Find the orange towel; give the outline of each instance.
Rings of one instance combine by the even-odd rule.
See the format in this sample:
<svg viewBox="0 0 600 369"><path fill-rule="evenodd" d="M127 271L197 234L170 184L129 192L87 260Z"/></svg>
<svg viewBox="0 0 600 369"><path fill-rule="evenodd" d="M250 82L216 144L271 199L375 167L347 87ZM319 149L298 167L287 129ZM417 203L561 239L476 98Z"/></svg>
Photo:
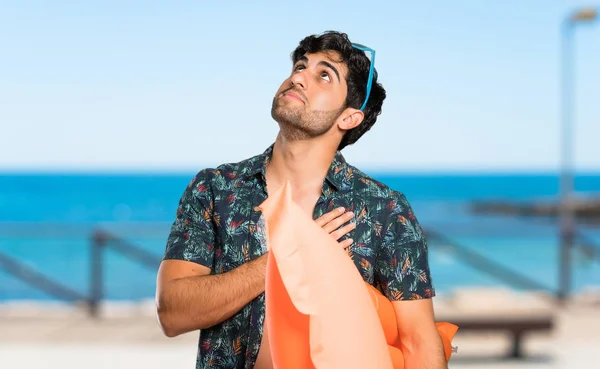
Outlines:
<svg viewBox="0 0 600 369"><path fill-rule="evenodd" d="M324 231L292 201L291 188L289 182L260 205L265 221L269 254L267 263L265 328L268 332L274 368L296 369L329 368L362 369L367 368L390 369L400 369L404 367L402 353L397 346L397 326L392 304L380 292L364 282L352 261L333 239ZM448 349L456 327L445 323L437 323L445 327L450 334L444 343Z"/></svg>

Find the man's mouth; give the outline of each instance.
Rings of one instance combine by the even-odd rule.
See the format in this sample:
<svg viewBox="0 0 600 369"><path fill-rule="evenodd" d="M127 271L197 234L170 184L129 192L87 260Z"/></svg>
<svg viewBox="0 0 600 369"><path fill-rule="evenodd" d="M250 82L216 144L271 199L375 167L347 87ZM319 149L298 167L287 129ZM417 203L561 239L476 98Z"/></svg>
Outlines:
<svg viewBox="0 0 600 369"><path fill-rule="evenodd" d="M297 93L292 91L287 91L283 93L283 96L300 101L300 102L304 103L304 99Z"/></svg>

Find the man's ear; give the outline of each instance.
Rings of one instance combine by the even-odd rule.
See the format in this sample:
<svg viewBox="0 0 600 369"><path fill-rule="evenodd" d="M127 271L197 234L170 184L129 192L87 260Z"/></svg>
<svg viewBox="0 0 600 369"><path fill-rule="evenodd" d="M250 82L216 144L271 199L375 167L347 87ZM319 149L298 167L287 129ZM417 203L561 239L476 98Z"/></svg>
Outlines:
<svg viewBox="0 0 600 369"><path fill-rule="evenodd" d="M341 114L338 123L338 127L342 130L349 130L354 128L361 124L364 118L364 114L361 110L352 108L348 108Z"/></svg>

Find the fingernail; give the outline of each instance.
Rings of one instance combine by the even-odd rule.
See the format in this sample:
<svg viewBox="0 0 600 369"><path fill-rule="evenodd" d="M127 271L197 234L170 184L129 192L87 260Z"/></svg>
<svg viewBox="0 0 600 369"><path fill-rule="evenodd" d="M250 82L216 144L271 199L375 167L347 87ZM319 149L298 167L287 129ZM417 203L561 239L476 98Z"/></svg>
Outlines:
<svg viewBox="0 0 600 369"><path fill-rule="evenodd" d="M353 217L354 215L354 213L352 212L350 212L346 214L350 217Z"/></svg>
<svg viewBox="0 0 600 369"><path fill-rule="evenodd" d="M349 245L349 246L352 245L353 241L352 237L351 239L350 237L348 240L350 244Z"/></svg>
<svg viewBox="0 0 600 369"><path fill-rule="evenodd" d="M339 209L338 207L338 212L342 213L346 210L345 209L344 207L340 207Z"/></svg>

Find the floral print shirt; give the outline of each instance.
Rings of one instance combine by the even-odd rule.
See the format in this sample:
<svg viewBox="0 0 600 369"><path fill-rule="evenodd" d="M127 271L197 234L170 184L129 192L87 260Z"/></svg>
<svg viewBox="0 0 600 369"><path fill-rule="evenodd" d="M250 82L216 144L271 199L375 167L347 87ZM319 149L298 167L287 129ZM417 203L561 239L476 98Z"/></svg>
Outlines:
<svg viewBox="0 0 600 369"><path fill-rule="evenodd" d="M368 176L346 162L341 153L337 152L324 181L321 195L314 208L314 219L340 206L354 212L356 228L344 237L354 238L349 254L364 280L380 289L391 300L407 300L429 298L435 295L429 270L427 243L422 230L405 196ZM265 170L273 149L272 144L264 153L240 162L221 165L215 168L202 170L191 181L181 196L175 219L168 238L163 258L190 261L211 268L212 274L225 273L262 255L266 251L264 229L261 225L263 218L257 208L267 197ZM200 331L196 368L234 369L253 369L261 343L265 313L264 292L226 321Z"/></svg>

